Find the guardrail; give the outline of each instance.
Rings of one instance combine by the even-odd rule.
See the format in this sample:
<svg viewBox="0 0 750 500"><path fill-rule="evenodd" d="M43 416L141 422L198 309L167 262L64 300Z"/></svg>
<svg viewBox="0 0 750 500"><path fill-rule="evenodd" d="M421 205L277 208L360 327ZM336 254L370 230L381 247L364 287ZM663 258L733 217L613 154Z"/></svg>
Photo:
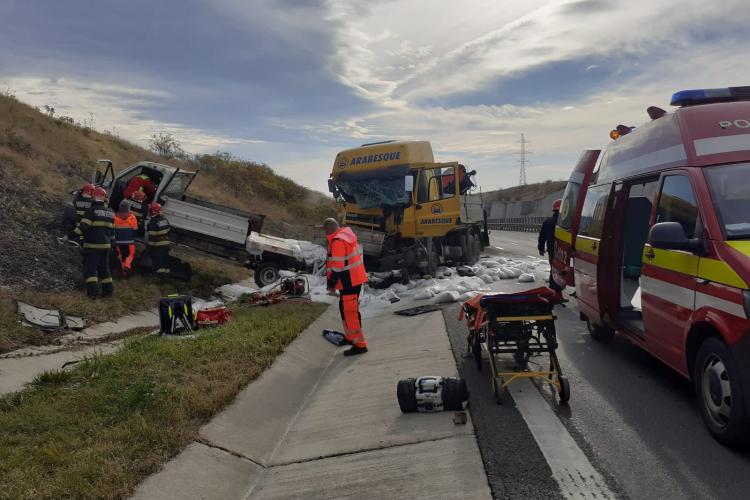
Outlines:
<svg viewBox="0 0 750 500"><path fill-rule="evenodd" d="M487 219L487 225L490 230L500 230L526 232L539 232L543 221L548 217L542 216L531 216L527 217L519 217L496 219Z"/></svg>

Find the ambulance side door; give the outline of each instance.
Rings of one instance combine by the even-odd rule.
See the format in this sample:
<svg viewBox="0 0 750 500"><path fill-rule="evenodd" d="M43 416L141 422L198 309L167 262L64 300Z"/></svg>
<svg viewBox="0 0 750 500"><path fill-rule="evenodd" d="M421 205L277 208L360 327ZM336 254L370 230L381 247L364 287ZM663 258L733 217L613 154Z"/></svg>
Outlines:
<svg viewBox="0 0 750 500"><path fill-rule="evenodd" d="M604 227L609 210L610 194L615 186L610 183L589 187L581 210L580 223L573 254L573 265L579 308L594 324L602 324L602 320L598 282L599 253Z"/></svg>
<svg viewBox="0 0 750 500"><path fill-rule="evenodd" d="M555 233L555 254L552 261L552 274L556 282L562 286L576 286L571 262L575 239L579 230L581 211L592 175L601 152L600 150L586 150L581 155L568 181L563 195L561 208Z"/></svg>
<svg viewBox="0 0 750 500"><path fill-rule="evenodd" d="M673 366L680 366L683 358L684 333L687 329L695 307L696 281L700 256L687 251L658 248L654 248L650 241L644 246L643 257L643 270L640 283L643 319L646 341L650 350L664 361ZM679 222L688 238L702 238L702 227L697 199L687 173L678 171L665 174L662 178L655 223L670 222Z"/></svg>

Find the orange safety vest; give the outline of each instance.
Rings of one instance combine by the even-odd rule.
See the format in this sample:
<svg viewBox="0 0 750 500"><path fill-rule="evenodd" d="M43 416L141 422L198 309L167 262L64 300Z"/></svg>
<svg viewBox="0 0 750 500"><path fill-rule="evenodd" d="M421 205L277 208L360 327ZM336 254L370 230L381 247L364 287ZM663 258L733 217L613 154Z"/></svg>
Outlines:
<svg viewBox="0 0 750 500"><path fill-rule="evenodd" d="M121 217L119 213L115 213L114 223L115 231L115 243L120 245L133 244L135 243L134 237L139 225L134 214L130 213L125 217Z"/></svg>
<svg viewBox="0 0 750 500"><path fill-rule="evenodd" d="M328 242L328 257L326 263L326 271L327 279L330 280L334 273L347 273L348 281L345 276L336 281L335 289L340 290L344 289L345 285L353 287L363 284L367 281L367 274L364 266L362 253L360 252L356 236L350 228L344 227L327 236ZM345 245L333 245L333 241L341 241Z"/></svg>

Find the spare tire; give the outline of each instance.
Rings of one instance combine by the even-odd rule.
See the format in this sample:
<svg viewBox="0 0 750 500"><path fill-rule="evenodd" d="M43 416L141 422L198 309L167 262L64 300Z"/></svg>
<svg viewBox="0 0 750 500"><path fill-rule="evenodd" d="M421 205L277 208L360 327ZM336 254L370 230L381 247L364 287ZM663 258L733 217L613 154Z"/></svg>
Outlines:
<svg viewBox="0 0 750 500"><path fill-rule="evenodd" d="M400 408L403 413L410 413L418 411L416 396L415 378L407 378L409 379L400 380L397 385L397 396Z"/></svg>

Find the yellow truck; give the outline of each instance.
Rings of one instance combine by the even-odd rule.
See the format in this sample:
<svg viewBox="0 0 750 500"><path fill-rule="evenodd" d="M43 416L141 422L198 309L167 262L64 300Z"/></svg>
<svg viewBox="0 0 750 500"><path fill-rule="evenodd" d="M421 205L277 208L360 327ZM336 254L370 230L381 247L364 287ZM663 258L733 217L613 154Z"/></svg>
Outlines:
<svg viewBox="0 0 750 500"><path fill-rule="evenodd" d="M464 165L455 162L435 163L431 144L426 141L384 141L346 150L337 154L329 180L329 190L339 203L339 220L355 232L363 249L368 270L375 271L402 270L402 277L414 272L433 275L439 264L474 264L478 259L481 251L489 242L485 213L480 194L473 194L475 171L468 172Z"/></svg>

